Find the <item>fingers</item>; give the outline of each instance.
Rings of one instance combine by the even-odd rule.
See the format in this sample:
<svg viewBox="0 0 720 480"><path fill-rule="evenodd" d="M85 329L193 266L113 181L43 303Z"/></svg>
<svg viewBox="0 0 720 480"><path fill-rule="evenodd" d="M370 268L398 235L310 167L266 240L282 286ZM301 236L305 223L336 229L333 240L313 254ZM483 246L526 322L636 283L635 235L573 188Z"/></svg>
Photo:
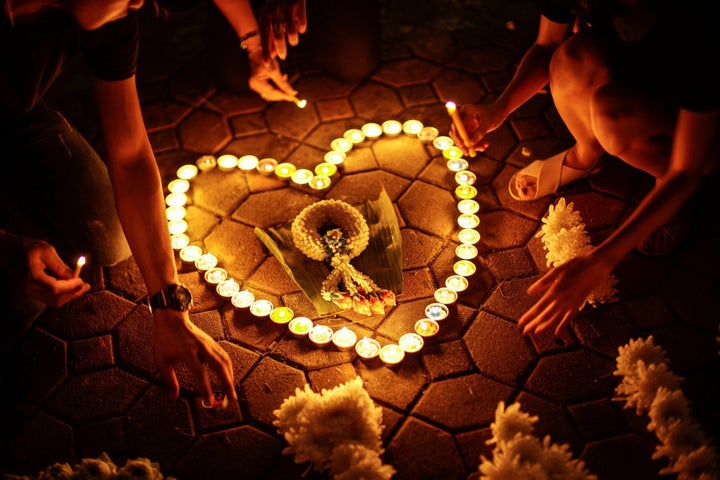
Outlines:
<svg viewBox="0 0 720 480"><path fill-rule="evenodd" d="M284 60L287 56L287 46L285 40L285 31L286 33L285 24L281 21L277 21L277 20L272 23L272 36L277 54L278 58Z"/></svg>
<svg viewBox="0 0 720 480"><path fill-rule="evenodd" d="M171 365L169 365L162 363L164 364L158 364L159 375L161 380L166 386L168 389L168 394L171 401L175 401L178 399L180 391L179 383L174 369Z"/></svg>
<svg viewBox="0 0 720 480"><path fill-rule="evenodd" d="M295 12L296 16L297 30L301 35L307 31L307 17L306 0L301 0L298 4L297 8Z"/></svg>

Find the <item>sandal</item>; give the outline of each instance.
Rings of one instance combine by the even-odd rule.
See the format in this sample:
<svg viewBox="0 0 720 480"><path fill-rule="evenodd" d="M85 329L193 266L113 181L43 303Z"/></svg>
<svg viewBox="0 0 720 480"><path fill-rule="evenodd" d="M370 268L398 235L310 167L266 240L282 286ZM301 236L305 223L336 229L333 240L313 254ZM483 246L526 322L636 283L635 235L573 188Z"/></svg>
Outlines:
<svg viewBox="0 0 720 480"><path fill-rule="evenodd" d="M570 148L544 160L536 160L512 176L509 182L508 189L511 197L516 200L521 201L531 201L552 194L556 193L559 188L571 182L599 172L603 168L599 162L594 168L584 169L577 169L564 165L564 160ZM535 196L531 198L524 198L520 196L523 193L518 189L517 182L517 175L524 175L536 178L535 188L536 186Z"/></svg>
<svg viewBox="0 0 720 480"><path fill-rule="evenodd" d="M691 226L686 220L675 220L660 227L644 240L636 245L638 252L647 256L665 256L673 254L680 250L690 237L691 231Z"/></svg>

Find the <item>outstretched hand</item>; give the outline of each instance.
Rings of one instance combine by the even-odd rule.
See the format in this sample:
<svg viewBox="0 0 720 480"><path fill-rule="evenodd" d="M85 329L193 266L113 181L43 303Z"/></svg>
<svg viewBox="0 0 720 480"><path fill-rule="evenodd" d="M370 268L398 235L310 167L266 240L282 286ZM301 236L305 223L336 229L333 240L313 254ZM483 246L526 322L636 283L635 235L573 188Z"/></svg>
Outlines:
<svg viewBox="0 0 720 480"><path fill-rule="evenodd" d="M471 145L474 150L483 152L488 146L488 142L484 138L486 134L495 130L505 121L506 117L494 104L481 105L469 104L462 107L459 113L469 137ZM455 125L452 123L449 133L454 142L463 152L466 156L470 154L470 149L465 144Z"/></svg>
<svg viewBox="0 0 720 480"><path fill-rule="evenodd" d="M307 28L306 0L265 0L260 10L259 21L261 33L263 58L266 62L276 57L284 60L287 56L287 45L296 46L299 42L299 35L305 33Z"/></svg>
<svg viewBox="0 0 720 480"><path fill-rule="evenodd" d="M154 358L161 378L170 390L170 396L175 401L179 396L180 388L175 369L175 364L182 363L186 364L198 382L204 405L215 405L214 392L219 389L229 398L237 403L237 395L234 387L233 368L229 355L214 339L190 321L188 312L169 309L157 309L153 312L154 318ZM211 380L211 372L215 374L219 383L214 389Z"/></svg>
<svg viewBox="0 0 720 480"><path fill-rule="evenodd" d="M249 56L250 60L251 72L248 82L250 88L261 96L265 101L293 101L297 92L292 86L287 79L287 75L281 72L278 62L274 59L265 62L260 56L258 51L252 51Z"/></svg>
<svg viewBox="0 0 720 480"><path fill-rule="evenodd" d="M90 285L78 277L74 277L74 272L59 256L54 247L45 241L38 239L26 239L21 243L26 255L28 272L25 279L24 290L29 297L53 307L59 307L80 296L90 289Z"/></svg>

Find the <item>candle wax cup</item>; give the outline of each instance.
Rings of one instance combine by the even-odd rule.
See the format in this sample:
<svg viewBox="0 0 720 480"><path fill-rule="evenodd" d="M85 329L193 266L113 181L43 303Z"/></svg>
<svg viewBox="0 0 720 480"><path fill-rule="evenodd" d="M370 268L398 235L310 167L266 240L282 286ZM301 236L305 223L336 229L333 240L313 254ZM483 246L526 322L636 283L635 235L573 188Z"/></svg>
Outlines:
<svg viewBox="0 0 720 480"><path fill-rule="evenodd" d="M415 332L424 337L434 336L439 330L439 324L434 320L426 318L419 320L415 323Z"/></svg>
<svg viewBox="0 0 720 480"><path fill-rule="evenodd" d="M456 247L455 252L457 257L462 259L469 260L477 257L478 253L478 249L474 245L466 244L461 244Z"/></svg>
<svg viewBox="0 0 720 480"><path fill-rule="evenodd" d="M250 306L250 312L254 315L260 317L269 315L273 309L274 305L270 301L262 299L254 301Z"/></svg>
<svg viewBox="0 0 720 480"><path fill-rule="evenodd" d="M187 234L182 233L180 234L176 234L171 236L172 249L176 250L181 250L187 246L188 246L190 240Z"/></svg>
<svg viewBox="0 0 720 480"><path fill-rule="evenodd" d="M217 261L218 263L217 257L210 253L205 253L200 256L195 262L195 266L198 270L205 271L217 266Z"/></svg>
<svg viewBox="0 0 720 480"><path fill-rule="evenodd" d="M237 308L247 308L251 306L255 300L254 294L248 290L244 290L238 292L231 297L231 303Z"/></svg>
<svg viewBox="0 0 720 480"><path fill-rule="evenodd" d="M332 340L335 345L338 349L344 350L348 350L354 346L357 340L357 335L350 329L346 327L342 327L333 334Z"/></svg>
<svg viewBox="0 0 720 480"><path fill-rule="evenodd" d="M280 306L273 309L270 314L270 317L273 322L280 324L284 324L289 322L293 317L293 311L288 307Z"/></svg>
<svg viewBox="0 0 720 480"><path fill-rule="evenodd" d="M445 136L438 136L432 142L434 147L442 151L452 146L454 146L454 142L451 137Z"/></svg>
<svg viewBox="0 0 720 480"><path fill-rule="evenodd" d="M213 155L203 155L196 160L196 165L200 171L205 171L209 170L213 168L217 165L217 158Z"/></svg>
<svg viewBox="0 0 720 480"><path fill-rule="evenodd" d="M382 128L383 132L388 136L395 136L401 133L403 129L402 125L399 121L393 120L388 120L382 123Z"/></svg>
<svg viewBox="0 0 720 480"><path fill-rule="evenodd" d="M255 170L259 162L258 156L250 155L244 155L238 159L238 168L245 171L250 171Z"/></svg>
<svg viewBox="0 0 720 480"><path fill-rule="evenodd" d="M288 327L291 332L295 335L299 337L303 336L308 335L313 327L313 321L306 317L295 317L289 322Z"/></svg>
<svg viewBox="0 0 720 480"><path fill-rule="evenodd" d="M228 275L227 271L223 268L219 267L214 267L207 270L204 275L205 280L209 283L213 284L217 284L227 279Z"/></svg>
<svg viewBox="0 0 720 480"><path fill-rule="evenodd" d="M394 344L389 344L382 347L380 351L379 355L382 361L387 365L395 365L399 363L403 360L405 355L405 351L398 345Z"/></svg>
<svg viewBox="0 0 720 480"><path fill-rule="evenodd" d="M465 291L468 288L469 284L468 280L464 277L459 275L452 275L446 279L445 283L447 287L457 292Z"/></svg>
<svg viewBox="0 0 720 480"><path fill-rule="evenodd" d="M177 193L172 193L168 194L165 198L165 202L168 207L172 207L183 206L187 203L188 199L186 193L179 192Z"/></svg>
<svg viewBox="0 0 720 480"><path fill-rule="evenodd" d="M435 299L440 303L447 304L452 304L457 300L458 296L457 292L454 291L446 287L441 287L436 290L434 294Z"/></svg>
<svg viewBox="0 0 720 480"><path fill-rule="evenodd" d="M469 228L460 230L458 233L458 239L461 243L466 244L475 244L480 240L481 236L477 230Z"/></svg>
<svg viewBox="0 0 720 480"><path fill-rule="evenodd" d="M188 164L189 165L184 165L178 168L176 174L179 179L191 180L195 178L198 173L198 169L196 165L192 165Z"/></svg>
<svg viewBox="0 0 720 480"><path fill-rule="evenodd" d="M466 277L474 274L476 270L476 266L471 261L467 260L460 260L453 265L453 271L457 274Z"/></svg>
<svg viewBox="0 0 720 480"><path fill-rule="evenodd" d="M374 123L368 123L363 125L361 129L366 138L373 139L378 138L383 132L381 125Z"/></svg>
<svg viewBox="0 0 720 480"><path fill-rule="evenodd" d="M188 180L179 178L172 181L168 184L168 190L173 193L186 193L189 189L190 184Z"/></svg>
<svg viewBox="0 0 720 480"><path fill-rule="evenodd" d="M196 245L188 245L181 249L179 254L181 259L185 262L194 264L195 261L199 259L202 255L203 251L201 247Z"/></svg>
<svg viewBox="0 0 720 480"><path fill-rule="evenodd" d="M448 307L442 303L433 303L428 305L425 309L425 313L426 317L432 320L439 321L448 317L449 311Z"/></svg>
<svg viewBox="0 0 720 480"><path fill-rule="evenodd" d="M346 154L341 151L332 150L334 151L327 152L324 157L325 162L335 165L342 164L346 158Z"/></svg>
<svg viewBox="0 0 720 480"><path fill-rule="evenodd" d="M449 159L446 165L449 170L456 172L463 170L465 170L469 167L469 163L465 159L459 158L453 158Z"/></svg>
<svg viewBox="0 0 720 480"><path fill-rule="evenodd" d="M229 154L224 154L217 158L217 162L218 168L222 171L229 171L233 170L237 167L238 163L238 159L235 155Z"/></svg>
<svg viewBox="0 0 720 480"><path fill-rule="evenodd" d="M401 336L398 341L399 346L407 353L413 353L417 352L423 348L424 342L423 338L419 335L415 333L406 333Z"/></svg>
<svg viewBox="0 0 720 480"><path fill-rule="evenodd" d="M171 235L181 234L187 231L188 227L188 222L183 219L178 220L168 221L168 228Z"/></svg>
<svg viewBox="0 0 720 480"><path fill-rule="evenodd" d="M379 354L381 346L378 341L367 337L365 337L357 342L355 346L356 353L362 358L367 359L371 359L377 357Z"/></svg>
<svg viewBox="0 0 720 480"><path fill-rule="evenodd" d="M333 329L325 325L315 325L309 333L309 337L311 341L315 344L319 346L324 346L331 342L333 334Z"/></svg>
<svg viewBox="0 0 720 480"><path fill-rule="evenodd" d="M222 281L216 285L216 292L221 296L227 298L233 297L233 296L240 291L240 284L234 279L230 278Z"/></svg>

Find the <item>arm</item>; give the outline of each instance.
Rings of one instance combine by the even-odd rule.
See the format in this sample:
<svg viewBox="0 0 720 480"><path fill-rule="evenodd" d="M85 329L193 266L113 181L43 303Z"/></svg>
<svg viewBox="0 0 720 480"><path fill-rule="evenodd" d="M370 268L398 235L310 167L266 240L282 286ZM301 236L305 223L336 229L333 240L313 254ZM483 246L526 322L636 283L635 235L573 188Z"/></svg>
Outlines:
<svg viewBox="0 0 720 480"><path fill-rule="evenodd" d="M143 277L148 293L152 294L173 283L178 283L178 276L167 224L161 176L145 129L134 77L120 81L105 81L97 79L93 82L106 149L107 162L120 219L134 258ZM173 399L179 396L179 386L173 365L182 361L189 367L199 384L204 401L213 403L213 393L206 364L216 372L224 392L237 401L233 380L232 364L226 352L209 336L190 321L188 312L169 309L157 309L153 311L154 323L154 355L161 377L171 388Z"/></svg>
<svg viewBox="0 0 720 480"><path fill-rule="evenodd" d="M551 270L527 289L530 295L542 294L541 298L520 319L518 324L524 333L541 331L554 325L556 334L575 316L597 284L598 279L604 279L635 246L662 225L669 222L674 214L696 193L706 175L718 167L717 151L714 147L720 123L720 110L700 113L681 110L676 124L669 168L656 182L655 186L626 220L596 248L587 255L577 257Z"/></svg>

